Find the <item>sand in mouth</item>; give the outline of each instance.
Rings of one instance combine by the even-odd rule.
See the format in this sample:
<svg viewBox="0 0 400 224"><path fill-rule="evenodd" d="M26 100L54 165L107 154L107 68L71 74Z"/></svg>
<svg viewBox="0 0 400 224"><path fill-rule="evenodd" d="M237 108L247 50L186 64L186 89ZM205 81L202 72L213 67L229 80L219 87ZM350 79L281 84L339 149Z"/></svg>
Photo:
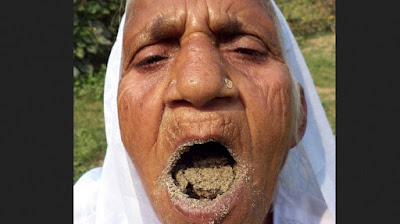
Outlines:
<svg viewBox="0 0 400 224"><path fill-rule="evenodd" d="M193 166L189 167L184 165L180 165L175 175L175 179L177 182L177 186L182 193L189 195L189 197L199 199L213 199L220 195L224 193L229 189L233 182L235 177L235 172L234 168L229 163L228 158L224 157L209 157L207 158L203 158L197 159L193 161Z"/></svg>

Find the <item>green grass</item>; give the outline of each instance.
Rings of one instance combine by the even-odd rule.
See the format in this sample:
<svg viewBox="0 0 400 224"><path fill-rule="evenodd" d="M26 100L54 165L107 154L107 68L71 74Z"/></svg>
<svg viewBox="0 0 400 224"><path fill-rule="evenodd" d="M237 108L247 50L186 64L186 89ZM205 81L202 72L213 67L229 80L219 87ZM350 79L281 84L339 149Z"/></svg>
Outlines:
<svg viewBox="0 0 400 224"><path fill-rule="evenodd" d="M106 146L103 111L103 102L100 96L102 95L101 90L102 90L103 80L93 80L83 86L83 90L75 91L74 95L74 183L83 173L92 168L102 166L105 153ZM299 44L311 73L318 92L329 121L335 135L335 34L331 33L315 35L310 37L299 39Z"/></svg>
<svg viewBox="0 0 400 224"><path fill-rule="evenodd" d="M95 167L102 166L106 148L105 131L103 112L103 103L101 99L97 99L89 94L87 95L79 96L75 96L74 101L74 184L80 176L88 170Z"/></svg>

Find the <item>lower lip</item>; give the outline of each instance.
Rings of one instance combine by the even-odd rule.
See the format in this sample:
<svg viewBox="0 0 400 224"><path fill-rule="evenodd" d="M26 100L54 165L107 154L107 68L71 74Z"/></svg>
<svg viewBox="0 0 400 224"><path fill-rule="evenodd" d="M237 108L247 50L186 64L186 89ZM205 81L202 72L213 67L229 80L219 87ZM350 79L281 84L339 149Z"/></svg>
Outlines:
<svg viewBox="0 0 400 224"><path fill-rule="evenodd" d="M229 191L215 199L211 200L204 200L204 201L186 198L182 198L175 196L169 197L172 203L182 218L189 222L196 223L203 223L222 220L235 206L237 203L239 198L242 198L243 181L237 179L231 187Z"/></svg>

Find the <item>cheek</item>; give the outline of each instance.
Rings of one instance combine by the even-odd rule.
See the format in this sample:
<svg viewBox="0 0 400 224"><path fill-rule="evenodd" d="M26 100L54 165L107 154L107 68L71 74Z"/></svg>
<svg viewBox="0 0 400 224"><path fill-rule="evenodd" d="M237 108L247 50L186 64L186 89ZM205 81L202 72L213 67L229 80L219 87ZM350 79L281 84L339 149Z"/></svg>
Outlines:
<svg viewBox="0 0 400 224"><path fill-rule="evenodd" d="M155 91L157 91L149 85L135 85L134 81L126 80L122 80L119 88L118 99L118 109L119 121L121 132L121 137L125 147L129 154L130 154L133 161L141 160L146 157L147 154L155 143L157 137L161 111L160 103L157 99Z"/></svg>
<svg viewBox="0 0 400 224"><path fill-rule="evenodd" d="M271 131L271 137L277 137L273 134L275 133L279 136L284 136L283 134L290 129L291 116L292 102L291 96L290 83L285 80L280 79L276 80L276 77L271 77L272 80L262 80L266 83L262 83L267 87L262 89L263 96L264 100L259 100L263 103L260 103L260 113L256 114L260 116L259 119L264 121L264 124L268 125L269 128L263 128Z"/></svg>
<svg viewBox="0 0 400 224"><path fill-rule="evenodd" d="M277 67L270 69L265 73L259 72L253 79L252 88L248 88L250 91L248 103L248 107L252 112L252 116L260 124L256 126L259 127L261 132L265 131L269 132L270 139L279 139L279 136L284 137L286 132L290 131L292 110L291 82L288 71L285 66L277 66Z"/></svg>
<svg viewBox="0 0 400 224"><path fill-rule="evenodd" d="M252 141L255 149L254 155L255 164L268 164L268 167L260 167L260 169L268 169L272 172L276 171L286 154L289 147L293 118L291 88L291 80L286 66L279 66L279 64L274 64L277 66L270 66L269 68L255 71L246 77L251 77L243 81L242 92L242 97L246 107L246 112L250 129Z"/></svg>
<svg viewBox="0 0 400 224"><path fill-rule="evenodd" d="M253 173L254 177L253 196L259 205L261 210L268 207L273 195L277 179L283 163L289 149L292 123L292 109L291 82L288 74L285 69L269 70L268 74L259 72L257 77L248 82L251 88L243 97L247 97L246 104L246 111L254 149L253 155L254 167L255 172Z"/></svg>

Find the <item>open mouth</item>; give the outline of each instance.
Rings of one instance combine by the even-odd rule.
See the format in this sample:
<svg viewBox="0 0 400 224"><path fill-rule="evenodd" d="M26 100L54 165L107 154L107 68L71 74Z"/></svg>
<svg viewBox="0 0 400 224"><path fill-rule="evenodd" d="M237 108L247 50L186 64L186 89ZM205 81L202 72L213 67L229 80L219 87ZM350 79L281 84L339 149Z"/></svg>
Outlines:
<svg viewBox="0 0 400 224"><path fill-rule="evenodd" d="M247 178L247 168L243 166L244 162L239 162L232 150L219 141L213 140L194 140L180 145L172 156L168 166L160 180L166 186L171 202L181 216L187 221L193 223L219 222L238 204L243 195L243 191Z"/></svg>
<svg viewBox="0 0 400 224"><path fill-rule="evenodd" d="M201 200L212 200L228 191L235 179L236 171L236 162L226 147L220 143L215 141L209 141L209 142L193 144L185 147L180 156L171 170L170 174L179 193L184 195L189 198Z"/></svg>

